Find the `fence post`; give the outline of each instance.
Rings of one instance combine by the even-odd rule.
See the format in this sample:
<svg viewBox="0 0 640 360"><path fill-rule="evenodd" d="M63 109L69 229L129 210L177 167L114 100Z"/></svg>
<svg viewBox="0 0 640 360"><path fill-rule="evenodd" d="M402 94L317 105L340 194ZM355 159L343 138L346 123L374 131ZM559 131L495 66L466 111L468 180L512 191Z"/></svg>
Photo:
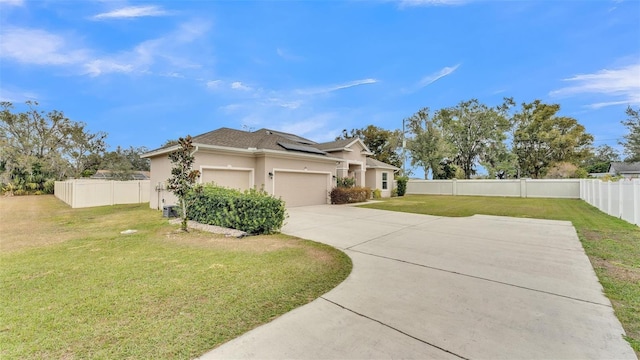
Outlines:
<svg viewBox="0 0 640 360"><path fill-rule="evenodd" d="M457 196L457 179L453 178L455 179L452 179L452 194L453 196Z"/></svg>
<svg viewBox="0 0 640 360"><path fill-rule="evenodd" d="M526 179L520 179L520 197L522 198L526 198L527 196L527 186Z"/></svg>
<svg viewBox="0 0 640 360"><path fill-rule="evenodd" d="M76 208L77 206L76 202L77 194L76 182L72 180L71 185L71 192L72 196L71 198L72 208Z"/></svg>
<svg viewBox="0 0 640 360"><path fill-rule="evenodd" d="M618 180L618 210L619 218L623 218L624 200L624 184L623 180Z"/></svg>
<svg viewBox="0 0 640 360"><path fill-rule="evenodd" d="M607 214L611 215L612 211L611 210L612 203L611 194L611 181L608 181L606 187L607 198L606 211Z"/></svg>
<svg viewBox="0 0 640 360"><path fill-rule="evenodd" d="M639 226L640 226L640 179L632 179L632 189L633 209L634 213L632 218L634 219L634 223Z"/></svg>
<svg viewBox="0 0 640 360"><path fill-rule="evenodd" d="M596 187L597 191L596 201L597 201L596 207L601 211L603 211L602 200L603 199L602 192L602 181L598 182Z"/></svg>

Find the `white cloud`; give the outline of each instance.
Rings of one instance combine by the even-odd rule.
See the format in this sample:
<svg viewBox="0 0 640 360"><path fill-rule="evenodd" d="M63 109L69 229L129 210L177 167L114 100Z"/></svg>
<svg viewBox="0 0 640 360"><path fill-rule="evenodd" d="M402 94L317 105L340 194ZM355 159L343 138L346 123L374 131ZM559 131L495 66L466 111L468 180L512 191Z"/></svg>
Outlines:
<svg viewBox="0 0 640 360"><path fill-rule="evenodd" d="M403 8L408 7L414 7L435 6L454 6L461 5L465 4L469 2L469 0L399 0L399 7Z"/></svg>
<svg viewBox="0 0 640 360"><path fill-rule="evenodd" d="M0 101L6 102L10 102L15 103L24 102L28 100L37 100L41 97L36 93L15 88L11 86L7 86L7 84L3 84L0 88Z"/></svg>
<svg viewBox="0 0 640 360"><path fill-rule="evenodd" d="M104 59L98 59L87 62L84 66L85 70L85 74L87 74L94 77L108 73L129 73L134 70L134 66L130 64L123 64L108 60Z"/></svg>
<svg viewBox="0 0 640 360"><path fill-rule="evenodd" d="M252 89L252 88L243 84L242 82L236 81L237 82L232 82L230 85L231 89L245 91L251 91Z"/></svg>
<svg viewBox="0 0 640 360"><path fill-rule="evenodd" d="M287 89L277 90L261 88L257 86L251 88L241 81L213 80L204 83L207 87L216 91L216 96L228 98L228 104L217 108L221 114L230 115L239 120L238 124L249 124L254 128L265 127L297 134L318 141L326 141L334 139L345 125L345 120L356 118L355 112L352 108L340 109L340 113L329 112L321 113L313 106L318 94L324 94L358 86L377 83L378 80L368 78L326 86L302 89ZM340 123L340 129L331 129L336 123ZM247 89L248 88L252 91L242 91Z"/></svg>
<svg viewBox="0 0 640 360"><path fill-rule="evenodd" d="M119 9L104 13L98 14L92 17L94 20L111 19L134 18L140 17L159 16L163 16L168 14L168 12L157 6L132 6Z"/></svg>
<svg viewBox="0 0 640 360"><path fill-rule="evenodd" d="M219 107L220 110L228 114L233 113L243 108L243 105L233 103L235 104L230 104L223 106Z"/></svg>
<svg viewBox="0 0 640 360"><path fill-rule="evenodd" d="M220 80L209 80L211 81L207 81L206 84L207 88L214 89L216 89L220 87L222 83L222 81Z"/></svg>
<svg viewBox="0 0 640 360"><path fill-rule="evenodd" d="M299 61L304 60L304 58L298 55L294 54L287 50L282 48L278 48L277 47L276 52L282 59L289 61Z"/></svg>
<svg viewBox="0 0 640 360"><path fill-rule="evenodd" d="M153 69L161 68L159 74L176 73L176 68L187 69L199 68L201 66L190 59L191 50L190 44L200 38L209 30L210 26L208 22L193 21L187 24L182 24L174 31L164 36L142 42L130 50L104 56L93 60L85 65L88 74L95 76L111 73L148 73ZM197 58L197 54L193 53L191 58Z"/></svg>
<svg viewBox="0 0 640 360"><path fill-rule="evenodd" d="M327 115L317 115L302 121L281 124L276 126L276 130L303 136L307 135L324 127L326 123L327 119Z"/></svg>
<svg viewBox="0 0 640 360"><path fill-rule="evenodd" d="M0 42L0 57L8 58L21 63L41 65L63 65L76 64L86 60L88 57L88 51L83 49L74 48L63 37L43 30L37 29L17 28L9 27L0 30L0 34L2 38Z"/></svg>
<svg viewBox="0 0 640 360"><path fill-rule="evenodd" d="M640 63L616 69L604 69L591 74L580 74L562 80L576 85L564 87L550 92L550 96L572 96L582 94L596 94L602 96L612 98L608 101L604 101L588 105L588 107L595 108L624 104L636 105L640 104Z"/></svg>
<svg viewBox="0 0 640 360"><path fill-rule="evenodd" d="M185 78L184 75L181 74L177 72L168 72L160 74L162 76L172 78Z"/></svg>
<svg viewBox="0 0 640 360"><path fill-rule="evenodd" d="M22 0L0 0L0 5L17 6L22 6L24 3L24 1Z"/></svg>
<svg viewBox="0 0 640 360"><path fill-rule="evenodd" d="M373 84L378 82L378 80L370 78L366 79L352 81L344 84L337 85L332 88L329 89L329 91L333 91L345 89L357 86L369 84Z"/></svg>
<svg viewBox="0 0 640 360"><path fill-rule="evenodd" d="M11 60L24 64L38 65L65 66L83 75L98 76L113 73L155 73L161 76L184 76L176 70L183 69L196 69L202 66L191 59L202 60L203 54L192 45L194 41L201 39L211 26L208 22L195 20L181 25L174 31L156 39L151 39L138 44L134 48L116 53L98 55L96 50L80 48L71 44L79 42L69 37L38 29L7 27L0 27L0 58Z"/></svg>
<svg viewBox="0 0 640 360"><path fill-rule="evenodd" d="M444 67L438 71L424 77L418 84L418 89L429 85L444 77L449 75L456 71L460 64L457 64L451 67Z"/></svg>
<svg viewBox="0 0 640 360"><path fill-rule="evenodd" d="M296 90L295 92L302 95L312 95L328 93L353 87L364 85L377 83L378 80L370 78L365 79L357 80L341 84L333 85L322 87Z"/></svg>
<svg viewBox="0 0 640 360"><path fill-rule="evenodd" d="M268 98L266 103L274 104L280 107L286 108L289 109L296 109L300 107L302 103L302 101L298 100L285 100L278 98Z"/></svg>

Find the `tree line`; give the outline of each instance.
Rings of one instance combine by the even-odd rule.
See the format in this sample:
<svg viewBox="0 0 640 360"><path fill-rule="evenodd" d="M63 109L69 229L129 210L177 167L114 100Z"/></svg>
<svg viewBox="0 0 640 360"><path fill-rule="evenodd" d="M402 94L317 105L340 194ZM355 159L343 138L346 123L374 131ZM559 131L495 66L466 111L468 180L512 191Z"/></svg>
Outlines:
<svg viewBox="0 0 640 360"><path fill-rule="evenodd" d="M588 173L607 172L610 161L620 161L621 155L609 145L593 146L593 138L575 118L559 115L560 105L543 103L539 100L517 106L512 98L505 98L502 104L492 107L473 99L432 112L427 106L403 120L403 129L386 130L373 125L358 129L346 130L336 139L358 137L362 139L378 160L405 169L406 149L410 166L423 168L426 179L429 173L435 179L470 178L477 174L479 166L485 168L489 178L585 177ZM149 160L139 157L149 149L142 147L117 148L113 151L107 151L106 132L90 132L85 123L71 120L58 110L46 112L39 109L37 102L26 101L27 111L15 112L12 102L0 102L0 182L3 188L12 191L51 193L54 180L92 176L97 170L108 170L115 179L129 180L133 171L149 171ZM619 143L624 147L625 161L633 162L640 161L640 108L626 108L626 118L620 122L629 130Z"/></svg>
<svg viewBox="0 0 640 360"><path fill-rule="evenodd" d="M53 181L71 178L89 177L99 170L108 170L115 179L130 179L132 172L138 170L149 171L149 159L141 159L140 155L149 150L144 147L117 148L113 151L107 151L106 133L101 131L93 133L87 129L86 123L70 120L62 111L54 110L47 112L40 110L38 102L26 101L27 111L16 112L13 104L9 102L0 102L0 182L4 190L21 193L53 193Z"/></svg>
<svg viewBox="0 0 640 360"><path fill-rule="evenodd" d="M588 173L607 172L611 161L620 161L621 155L609 145L593 146L593 137L575 118L559 115L560 105L543 103L539 100L517 106L512 98L505 98L502 104L491 107L474 99L462 101L455 106L432 111L426 106L402 121L404 130L385 130L373 125L360 129L344 130L339 139L356 136L361 138L374 154L375 158L401 168L405 168L403 150L408 151L410 166L422 168L426 178L430 174L433 179L470 178L477 174L480 165L486 170L489 178L503 179L507 178L586 177ZM622 121L629 131L620 143L625 149L626 161L640 161L640 110L629 106L626 111L627 119Z"/></svg>

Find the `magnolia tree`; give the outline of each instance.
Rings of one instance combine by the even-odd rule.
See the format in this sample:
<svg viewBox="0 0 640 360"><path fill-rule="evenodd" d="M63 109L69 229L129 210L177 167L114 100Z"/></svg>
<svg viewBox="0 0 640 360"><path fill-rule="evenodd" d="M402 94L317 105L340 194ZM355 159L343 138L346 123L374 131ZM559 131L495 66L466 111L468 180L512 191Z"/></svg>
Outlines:
<svg viewBox="0 0 640 360"><path fill-rule="evenodd" d="M188 194L193 188L200 173L198 170L192 170L192 166L195 159L193 155L194 148L191 136L188 135L184 138L179 138L178 143L179 148L175 151L169 154L169 158L173 166L171 170L171 176L168 180L168 187L174 195L178 196L182 213L182 218L181 229L187 232L187 210L188 204L186 199Z"/></svg>

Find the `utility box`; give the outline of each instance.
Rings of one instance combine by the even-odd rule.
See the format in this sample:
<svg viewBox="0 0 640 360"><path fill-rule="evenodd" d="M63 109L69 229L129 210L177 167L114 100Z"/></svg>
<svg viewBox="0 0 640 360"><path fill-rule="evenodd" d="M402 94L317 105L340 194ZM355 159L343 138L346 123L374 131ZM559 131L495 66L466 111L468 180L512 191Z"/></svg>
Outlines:
<svg viewBox="0 0 640 360"><path fill-rule="evenodd" d="M168 206L163 206L163 217L170 218L179 216L177 215L176 206L174 205L170 205Z"/></svg>

